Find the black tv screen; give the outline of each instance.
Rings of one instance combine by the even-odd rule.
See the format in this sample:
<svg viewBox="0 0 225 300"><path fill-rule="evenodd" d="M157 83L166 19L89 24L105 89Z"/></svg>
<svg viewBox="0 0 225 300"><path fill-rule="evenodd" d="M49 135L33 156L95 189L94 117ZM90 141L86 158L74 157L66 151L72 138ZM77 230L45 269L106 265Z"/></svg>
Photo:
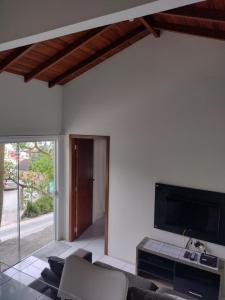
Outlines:
<svg viewBox="0 0 225 300"><path fill-rule="evenodd" d="M155 192L155 214L154 227L160 229L210 242L225 245L225 194L223 193L213 192L189 188L175 186L158 183L156 183Z"/></svg>

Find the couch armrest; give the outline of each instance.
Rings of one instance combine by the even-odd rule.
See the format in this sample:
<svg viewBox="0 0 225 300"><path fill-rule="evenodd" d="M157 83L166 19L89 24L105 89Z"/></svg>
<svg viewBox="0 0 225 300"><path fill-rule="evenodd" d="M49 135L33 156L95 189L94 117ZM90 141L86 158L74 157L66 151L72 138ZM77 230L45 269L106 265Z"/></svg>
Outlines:
<svg viewBox="0 0 225 300"><path fill-rule="evenodd" d="M114 270L121 271L127 276L129 283L129 287L134 287L149 290L156 291L158 288L153 282L149 280L144 278L127 272L111 266L107 264L98 261L94 263L94 264L100 267L105 268L110 270Z"/></svg>

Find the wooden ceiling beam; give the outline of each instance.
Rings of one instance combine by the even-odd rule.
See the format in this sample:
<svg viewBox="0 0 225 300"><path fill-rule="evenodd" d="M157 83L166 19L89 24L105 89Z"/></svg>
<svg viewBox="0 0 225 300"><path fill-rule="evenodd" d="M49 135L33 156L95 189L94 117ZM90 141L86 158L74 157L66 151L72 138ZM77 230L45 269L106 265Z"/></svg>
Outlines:
<svg viewBox="0 0 225 300"><path fill-rule="evenodd" d="M83 73L84 72L102 62L107 58L114 55L115 54L129 46L135 42L146 36L150 33L144 26L140 26L135 30L129 33L122 37L121 37L110 45L100 50L95 54L90 57L77 65L76 65L61 75L57 77L49 82L49 87L52 87L63 82L71 80L77 77Z"/></svg>
<svg viewBox="0 0 225 300"><path fill-rule="evenodd" d="M156 14L158 15L167 16L165 15L178 17L182 18L195 19L200 21L219 22L225 22L225 16L224 11L217 10L213 9L203 8L191 6L187 6L185 7L179 8L162 12Z"/></svg>
<svg viewBox="0 0 225 300"><path fill-rule="evenodd" d="M31 45L25 46L18 48L11 54L7 57L1 62L0 63L0 74L12 65L26 54L36 45L34 44Z"/></svg>
<svg viewBox="0 0 225 300"><path fill-rule="evenodd" d="M156 21L153 21L154 27L163 30L170 31L174 32L187 34L197 36L203 37L216 39L221 40L225 40L225 31L208 29L206 28L196 27L184 25L175 24Z"/></svg>
<svg viewBox="0 0 225 300"><path fill-rule="evenodd" d="M111 25L107 26L106 26L99 28L94 29L88 32L85 36L80 38L71 44L66 48L62 51L61 51L54 56L52 57L32 71L24 76L24 82L28 82L50 68L64 59L79 48L83 46L84 46L95 38L97 37L107 30Z"/></svg>
<svg viewBox="0 0 225 300"><path fill-rule="evenodd" d="M141 23L145 26L147 30L149 30L150 33L154 35L154 37L158 38L159 36L160 38L160 31L156 29L155 29L150 25L149 21L147 21L144 17L140 17L139 19Z"/></svg>

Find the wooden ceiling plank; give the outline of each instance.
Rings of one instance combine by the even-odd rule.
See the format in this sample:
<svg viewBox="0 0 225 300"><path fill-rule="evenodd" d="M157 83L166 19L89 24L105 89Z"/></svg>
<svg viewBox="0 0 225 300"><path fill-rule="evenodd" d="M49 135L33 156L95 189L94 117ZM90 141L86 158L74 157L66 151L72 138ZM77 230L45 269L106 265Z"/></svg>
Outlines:
<svg viewBox="0 0 225 300"><path fill-rule="evenodd" d="M86 45L88 43L97 37L108 29L111 25L107 26L106 26L99 28L97 28L89 32L83 37L80 38L71 44L66 48L47 60L47 61L43 63L32 71L24 76L24 82L28 82L34 78L35 78L48 69L58 63L64 59L69 55L79 48Z"/></svg>
<svg viewBox="0 0 225 300"><path fill-rule="evenodd" d="M143 37L148 35L150 32L145 27L141 26L140 27L122 37L121 37L110 45L100 50L95 54L85 60L77 65L76 65L61 75L54 79L49 82L49 87L52 87L73 76L75 76L84 69L90 68L93 66L91 65L96 65L96 62L99 62L103 61L105 56L113 55L114 52L118 52L118 49L123 48L124 48L125 45L128 46L131 44L134 39L139 39Z"/></svg>
<svg viewBox="0 0 225 300"><path fill-rule="evenodd" d="M202 37L211 38L219 40L225 40L225 31L217 30L216 31L211 29L195 27L191 26L183 25L168 23L157 21L153 21L154 27L163 30L170 31L174 32L187 34Z"/></svg>
<svg viewBox="0 0 225 300"><path fill-rule="evenodd" d="M11 54L3 60L0 64L0 73L1 73L11 66L17 61L25 55L32 49L34 48L35 44L30 45L26 46L25 46L18 48Z"/></svg>
<svg viewBox="0 0 225 300"><path fill-rule="evenodd" d="M147 30L149 30L150 33L154 35L154 37L159 38L160 36L160 31L156 29L155 29L150 25L149 21L147 21L144 17L140 17L139 19L141 23L145 26Z"/></svg>
<svg viewBox="0 0 225 300"><path fill-rule="evenodd" d="M162 12L157 14L157 15L161 15L166 16L166 15L178 17L183 18L195 19L199 21L220 22L224 23L225 21L225 16L224 11L217 10L213 9L204 8L196 7L195 8L186 6L186 7L174 9L172 10Z"/></svg>

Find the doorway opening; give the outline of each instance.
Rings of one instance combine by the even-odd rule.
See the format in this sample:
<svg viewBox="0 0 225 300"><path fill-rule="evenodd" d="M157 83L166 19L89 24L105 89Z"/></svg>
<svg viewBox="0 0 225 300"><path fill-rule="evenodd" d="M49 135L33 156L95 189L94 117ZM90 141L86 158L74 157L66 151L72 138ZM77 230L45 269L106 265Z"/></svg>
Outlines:
<svg viewBox="0 0 225 300"><path fill-rule="evenodd" d="M84 232L88 235L88 231L97 229L101 231L101 227L104 237L104 254L108 255L108 219L109 197L109 161L110 137L106 136L84 135L70 135L69 138L70 142L69 147L70 180L69 211L69 240L73 241L79 238Z"/></svg>

